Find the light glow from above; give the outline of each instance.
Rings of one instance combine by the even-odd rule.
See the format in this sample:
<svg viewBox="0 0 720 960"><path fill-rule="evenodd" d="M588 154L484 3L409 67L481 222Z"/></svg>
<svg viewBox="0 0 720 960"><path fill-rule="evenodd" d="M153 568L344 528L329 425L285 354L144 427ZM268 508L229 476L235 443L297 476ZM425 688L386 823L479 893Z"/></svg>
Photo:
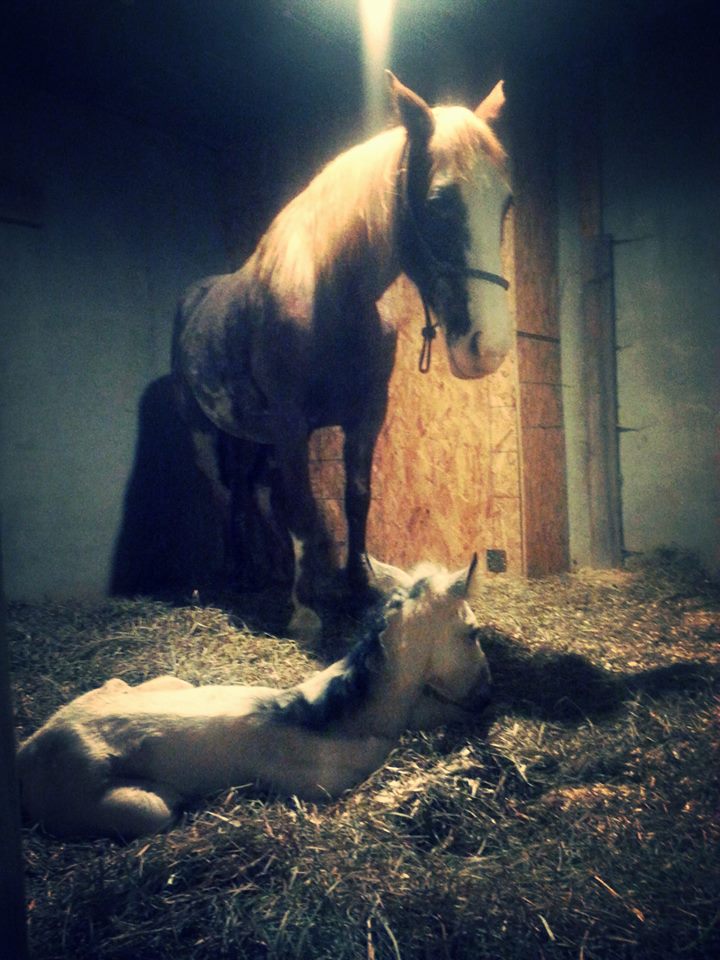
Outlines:
<svg viewBox="0 0 720 960"><path fill-rule="evenodd" d="M365 128L368 135L373 134L383 127L385 115L386 91L385 68L389 66L390 43L395 0L358 0L363 42L363 72L365 92Z"/></svg>

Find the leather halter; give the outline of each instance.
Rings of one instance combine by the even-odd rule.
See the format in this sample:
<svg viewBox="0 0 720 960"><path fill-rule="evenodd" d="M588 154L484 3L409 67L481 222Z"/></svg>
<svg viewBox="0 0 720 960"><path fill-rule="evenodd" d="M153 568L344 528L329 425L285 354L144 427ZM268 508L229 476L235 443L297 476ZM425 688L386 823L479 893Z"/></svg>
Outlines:
<svg viewBox="0 0 720 960"><path fill-rule="evenodd" d="M494 284L507 291L510 286L509 281L501 275L478 268L439 260L420 230L414 213L410 179L411 143L407 140L402 154L399 176L403 186L401 195L402 205L402 237L404 244L410 248L422 265L422 270L430 280L435 281L440 278L450 277L474 279ZM422 331L423 342L419 359L418 368L421 373L428 373L431 363L432 343L437 334L438 322L432 323L429 303L418 281L413 276L409 277L417 287L424 309L425 321Z"/></svg>

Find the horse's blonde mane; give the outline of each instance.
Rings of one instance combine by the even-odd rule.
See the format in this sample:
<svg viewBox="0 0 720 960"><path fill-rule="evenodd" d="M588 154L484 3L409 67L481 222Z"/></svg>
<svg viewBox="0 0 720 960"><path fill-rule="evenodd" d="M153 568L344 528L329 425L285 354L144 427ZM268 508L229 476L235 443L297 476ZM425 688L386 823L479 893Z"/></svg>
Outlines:
<svg viewBox="0 0 720 960"><path fill-rule="evenodd" d="M293 289L312 297L317 278L328 274L339 257L346 263L367 255L374 247L378 263L386 263L393 258L394 226L397 204L397 174L406 141L405 128L394 127L346 151L325 166L309 185L278 214L251 258L258 279L280 289ZM463 106L441 106L433 109L435 128L429 143L431 158L431 186L465 179L481 154L502 171L506 161L504 150L487 124Z"/></svg>

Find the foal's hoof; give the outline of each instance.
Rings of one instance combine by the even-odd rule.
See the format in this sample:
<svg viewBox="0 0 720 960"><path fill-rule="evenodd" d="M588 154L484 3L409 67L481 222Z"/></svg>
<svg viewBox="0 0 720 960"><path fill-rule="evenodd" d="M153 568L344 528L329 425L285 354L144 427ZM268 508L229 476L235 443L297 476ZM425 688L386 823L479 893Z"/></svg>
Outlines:
<svg viewBox="0 0 720 960"><path fill-rule="evenodd" d="M320 618L313 610L308 607L298 605L295 608L287 628L289 636L296 639L300 639L309 643L318 643L322 635L322 622Z"/></svg>

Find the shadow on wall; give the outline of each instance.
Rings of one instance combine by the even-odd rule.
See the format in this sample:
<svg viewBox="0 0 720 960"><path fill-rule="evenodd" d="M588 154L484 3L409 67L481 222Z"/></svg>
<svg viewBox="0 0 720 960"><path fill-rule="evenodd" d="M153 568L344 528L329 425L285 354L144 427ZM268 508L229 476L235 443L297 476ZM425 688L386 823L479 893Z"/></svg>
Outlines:
<svg viewBox="0 0 720 960"><path fill-rule="evenodd" d="M190 589L214 581L221 575L223 556L221 530L206 481L195 466L188 432L176 409L170 375L154 380L146 389L140 401L137 448L132 472L125 496L122 525L117 539L109 590L113 595L162 594Z"/></svg>

